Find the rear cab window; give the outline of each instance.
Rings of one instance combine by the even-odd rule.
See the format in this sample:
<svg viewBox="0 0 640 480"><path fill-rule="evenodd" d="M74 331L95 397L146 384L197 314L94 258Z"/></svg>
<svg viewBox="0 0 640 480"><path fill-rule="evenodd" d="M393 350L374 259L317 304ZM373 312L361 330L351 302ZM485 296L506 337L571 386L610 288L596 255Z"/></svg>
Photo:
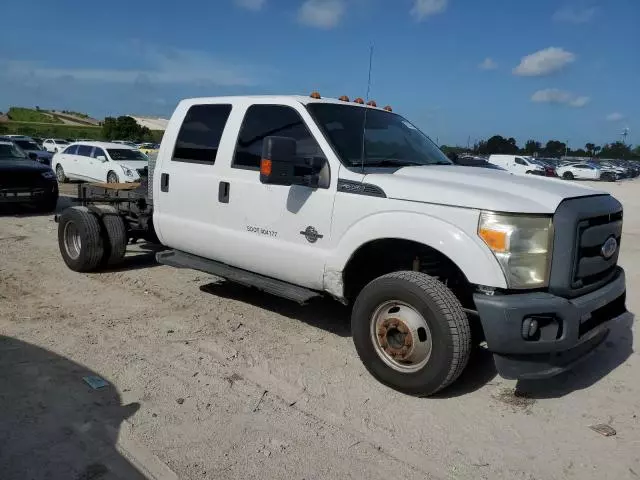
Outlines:
<svg viewBox="0 0 640 480"><path fill-rule="evenodd" d="M215 162L221 138L232 108L229 104L202 104L191 106L187 112L179 131L173 153L172 161L181 162L213 165Z"/></svg>

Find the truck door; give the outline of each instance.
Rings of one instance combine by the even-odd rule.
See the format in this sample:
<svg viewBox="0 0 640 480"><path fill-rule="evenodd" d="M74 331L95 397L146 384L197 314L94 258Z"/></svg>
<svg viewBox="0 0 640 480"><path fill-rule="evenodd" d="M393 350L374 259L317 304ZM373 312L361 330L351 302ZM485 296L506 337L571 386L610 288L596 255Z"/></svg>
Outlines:
<svg viewBox="0 0 640 480"><path fill-rule="evenodd" d="M310 288L319 289L323 287L324 266L331 242L330 235L331 219L335 193L336 180L332 179L330 187L313 189L305 186L283 186L262 184L259 179L259 168L264 138L268 136L282 136L296 139L298 156L326 156L316 139L320 136L319 130L303 107L298 110L292 106L265 104L255 104L248 107L242 121L232 157L224 174L219 189L220 194L218 200L222 206L217 220L223 224L225 231L226 259L232 265Z"/></svg>
<svg viewBox="0 0 640 480"><path fill-rule="evenodd" d="M218 201L219 167L220 158L230 158L233 150L233 138L226 150L221 141L232 107L228 104L200 104L202 105L179 106L172 118L170 125L175 123L175 117L183 118L179 129L169 129L165 134L159 155L162 159L154 171L154 225L163 244L172 248L208 258L217 259L223 258L225 237L220 229L218 210L220 205Z"/></svg>

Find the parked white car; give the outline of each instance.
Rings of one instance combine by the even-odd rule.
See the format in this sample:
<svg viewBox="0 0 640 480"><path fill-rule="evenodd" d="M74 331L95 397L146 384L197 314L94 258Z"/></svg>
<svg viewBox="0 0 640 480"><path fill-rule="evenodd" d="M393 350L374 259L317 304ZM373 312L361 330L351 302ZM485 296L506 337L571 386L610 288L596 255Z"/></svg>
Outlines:
<svg viewBox="0 0 640 480"><path fill-rule="evenodd" d="M579 179L600 180L602 174L601 169L593 165L585 163L580 163L576 164L568 164L559 166L556 171L559 176L567 180Z"/></svg>
<svg viewBox="0 0 640 480"><path fill-rule="evenodd" d="M493 164L503 168L512 173L521 175L530 174L544 175L545 172L544 167L533 159L529 157L519 155L491 154L488 161Z"/></svg>
<svg viewBox="0 0 640 480"><path fill-rule="evenodd" d="M71 144L63 151L54 155L52 165L60 184L69 180L69 179L113 183L119 183L138 182L146 173L148 166L148 159L143 153L136 149L122 144L103 142L83 142Z"/></svg>
<svg viewBox="0 0 640 480"><path fill-rule="evenodd" d="M69 146L69 142L63 139L55 139L51 138L53 139L48 139L44 140L42 145L45 150L49 152L54 153L60 152Z"/></svg>

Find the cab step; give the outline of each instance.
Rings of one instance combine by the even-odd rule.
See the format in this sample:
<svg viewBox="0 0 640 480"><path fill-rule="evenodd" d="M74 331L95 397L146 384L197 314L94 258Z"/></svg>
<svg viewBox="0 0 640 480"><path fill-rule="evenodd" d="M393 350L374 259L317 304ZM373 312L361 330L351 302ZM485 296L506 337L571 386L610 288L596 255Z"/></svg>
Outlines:
<svg viewBox="0 0 640 480"><path fill-rule="evenodd" d="M294 301L302 305L313 298L320 297L320 293L285 282L234 267L198 256L176 250L171 250L156 253L156 259L158 263L178 268L188 268L211 274L232 282L257 289L274 295Z"/></svg>

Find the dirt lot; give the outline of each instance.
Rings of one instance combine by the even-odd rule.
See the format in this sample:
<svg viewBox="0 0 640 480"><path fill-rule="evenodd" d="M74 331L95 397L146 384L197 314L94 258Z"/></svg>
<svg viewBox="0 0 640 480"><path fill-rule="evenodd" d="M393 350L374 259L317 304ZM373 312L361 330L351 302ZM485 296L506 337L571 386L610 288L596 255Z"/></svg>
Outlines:
<svg viewBox="0 0 640 480"><path fill-rule="evenodd" d="M120 270L97 274L76 274L65 267L57 251L56 226L51 216L7 215L0 217L0 474L3 479L44 478L233 478L506 479L640 479L640 362L635 319L630 316L613 330L607 342L574 371L543 382L514 383L496 376L490 357L479 349L463 378L437 398L420 399L403 396L378 384L362 367L349 337L348 310L328 300L304 308L194 272L153 265L153 251L138 246ZM640 180L601 185L625 204L625 222L621 261L627 272L629 310L640 312ZM86 375L100 375L111 385L95 391L82 380ZM618 435L605 438L588 427L603 423L613 426Z"/></svg>

